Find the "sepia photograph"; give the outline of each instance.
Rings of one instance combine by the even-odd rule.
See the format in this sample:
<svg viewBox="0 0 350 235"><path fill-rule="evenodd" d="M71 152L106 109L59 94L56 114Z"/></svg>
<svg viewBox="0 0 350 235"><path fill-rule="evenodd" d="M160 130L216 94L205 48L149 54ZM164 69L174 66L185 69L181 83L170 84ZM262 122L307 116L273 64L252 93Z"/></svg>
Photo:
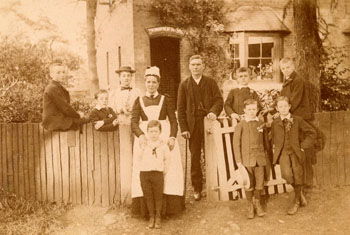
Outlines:
<svg viewBox="0 0 350 235"><path fill-rule="evenodd" d="M208 235L350 235L350 146L346 143L350 138L350 0L0 0L0 235Z"/></svg>

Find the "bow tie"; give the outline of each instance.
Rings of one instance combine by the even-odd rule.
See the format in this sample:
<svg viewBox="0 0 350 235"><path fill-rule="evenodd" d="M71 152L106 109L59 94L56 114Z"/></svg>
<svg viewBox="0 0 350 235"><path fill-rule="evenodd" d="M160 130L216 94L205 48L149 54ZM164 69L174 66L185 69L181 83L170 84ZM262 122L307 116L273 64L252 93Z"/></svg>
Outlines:
<svg viewBox="0 0 350 235"><path fill-rule="evenodd" d="M133 88L131 87L121 87L121 91L125 90L129 90L129 91Z"/></svg>

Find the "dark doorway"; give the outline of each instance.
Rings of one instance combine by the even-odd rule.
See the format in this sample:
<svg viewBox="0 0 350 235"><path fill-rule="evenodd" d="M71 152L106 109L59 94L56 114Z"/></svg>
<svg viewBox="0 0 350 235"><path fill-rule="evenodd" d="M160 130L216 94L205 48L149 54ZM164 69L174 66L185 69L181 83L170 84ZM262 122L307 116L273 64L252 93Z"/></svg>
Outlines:
<svg viewBox="0 0 350 235"><path fill-rule="evenodd" d="M155 38L151 38L150 42L151 60L151 65L159 67L161 76L159 91L162 94L168 94L172 99L172 103L176 109L177 94L178 88L180 81L180 40L176 38L168 37L157 37Z"/></svg>

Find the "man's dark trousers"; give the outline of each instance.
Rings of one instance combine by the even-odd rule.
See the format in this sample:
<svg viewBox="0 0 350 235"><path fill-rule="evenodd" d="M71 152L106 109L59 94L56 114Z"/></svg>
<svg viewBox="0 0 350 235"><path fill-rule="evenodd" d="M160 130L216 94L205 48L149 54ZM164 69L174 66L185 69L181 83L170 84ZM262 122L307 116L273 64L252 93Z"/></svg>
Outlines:
<svg viewBox="0 0 350 235"><path fill-rule="evenodd" d="M204 142L204 116L200 115L196 115L194 128L189 140L189 147L191 154L191 178L193 187L195 192L201 192L202 190L202 173L200 159L201 161L201 150L203 146Z"/></svg>

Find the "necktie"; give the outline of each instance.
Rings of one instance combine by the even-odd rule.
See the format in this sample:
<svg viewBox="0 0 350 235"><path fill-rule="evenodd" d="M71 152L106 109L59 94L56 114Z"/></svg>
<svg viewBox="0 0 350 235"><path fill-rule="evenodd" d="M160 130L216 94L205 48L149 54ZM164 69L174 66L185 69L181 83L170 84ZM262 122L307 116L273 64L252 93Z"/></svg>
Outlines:
<svg viewBox="0 0 350 235"><path fill-rule="evenodd" d="M129 90L129 91L133 88L131 87L121 87L121 91L125 90Z"/></svg>
<svg viewBox="0 0 350 235"><path fill-rule="evenodd" d="M150 98L153 99L154 99L154 95L150 95Z"/></svg>

